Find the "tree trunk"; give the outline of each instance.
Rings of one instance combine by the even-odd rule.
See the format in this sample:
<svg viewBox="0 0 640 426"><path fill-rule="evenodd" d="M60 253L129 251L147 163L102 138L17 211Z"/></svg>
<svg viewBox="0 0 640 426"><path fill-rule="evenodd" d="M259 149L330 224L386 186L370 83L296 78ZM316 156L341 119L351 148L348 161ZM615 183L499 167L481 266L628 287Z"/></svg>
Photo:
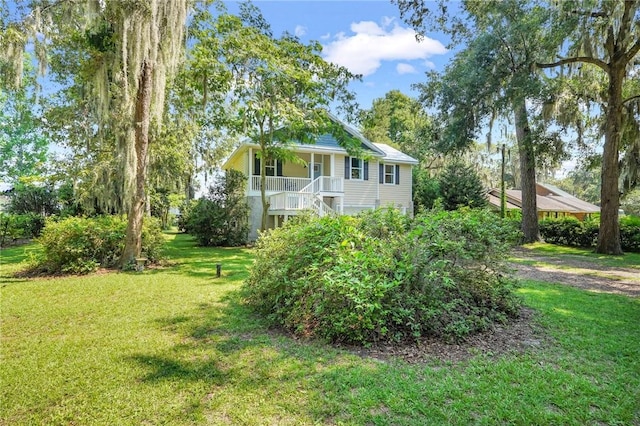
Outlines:
<svg viewBox="0 0 640 426"><path fill-rule="evenodd" d="M519 151L522 201L521 209L522 215L522 224L523 240L526 244L540 240L537 209L536 194L535 161L535 157L531 133L528 121L525 98L514 100L514 109L516 133L516 137Z"/></svg>
<svg viewBox="0 0 640 426"><path fill-rule="evenodd" d="M136 185L128 215L128 223L124 249L120 261L120 266L123 267L130 263L135 262L135 258L140 256L142 243L142 229L145 210L145 186L147 166L147 156L149 140L150 115L152 92L152 82L153 64L146 59L142 64L136 101L135 118Z"/></svg>
<svg viewBox="0 0 640 426"><path fill-rule="evenodd" d="M503 219L506 217L506 201L505 178L505 144L503 143L501 147L501 190L500 197L501 195L500 202L500 214Z"/></svg>
<svg viewBox="0 0 640 426"><path fill-rule="evenodd" d="M599 234L596 252L604 254L622 254L620 239L619 214L620 195L618 183L619 177L619 149L622 131L622 88L626 64L612 62L609 75L608 100L606 111L606 125L601 176L601 210Z"/></svg>

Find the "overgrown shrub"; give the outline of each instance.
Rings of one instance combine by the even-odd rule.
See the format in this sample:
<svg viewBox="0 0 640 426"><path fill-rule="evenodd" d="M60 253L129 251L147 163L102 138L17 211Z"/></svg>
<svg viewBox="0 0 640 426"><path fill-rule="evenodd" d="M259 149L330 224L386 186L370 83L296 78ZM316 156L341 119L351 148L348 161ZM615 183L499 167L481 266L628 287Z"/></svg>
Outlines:
<svg viewBox="0 0 640 426"><path fill-rule="evenodd" d="M124 248L127 222L123 218L112 216L103 216L94 218L69 217L58 222L48 221L39 240L43 248L41 257L37 259L35 268L39 271L50 273L88 273L94 271L99 267L112 267L116 265ZM158 219L146 217L144 221L142 237L142 251L152 263L159 260L161 247L164 241Z"/></svg>
<svg viewBox="0 0 640 426"><path fill-rule="evenodd" d="M378 341L405 341L429 335L455 340L488 328L494 321L502 321L518 312L518 302L511 290L514 283L505 272L503 260L510 243L516 236L509 225L486 211L432 212L422 215L411 221L394 210L379 210L356 217L304 217L291 220L282 227L265 232L257 242L255 262L245 286L248 303L275 323L301 335L362 344Z"/></svg>
<svg viewBox="0 0 640 426"><path fill-rule="evenodd" d="M229 170L214 186L210 187L208 195L202 198L182 211L180 225L184 227L185 231L195 237L201 246L237 246L246 243L249 229L248 221L249 209L244 192L247 178L239 171Z"/></svg>
<svg viewBox="0 0 640 426"><path fill-rule="evenodd" d="M586 248L591 248L596 247L599 230L599 224L597 220L591 220L581 221L572 217L566 217L561 219L546 219L540 222L540 229L541 235L545 241L552 244L556 244ZM620 230L621 246L623 251L634 252L640 252L640 220L631 216L626 216L620 219Z"/></svg>
<svg viewBox="0 0 640 426"><path fill-rule="evenodd" d="M0 213L0 247L3 247L17 240L37 238L40 234L45 224L45 218L38 214L33 213L21 214L10 214Z"/></svg>

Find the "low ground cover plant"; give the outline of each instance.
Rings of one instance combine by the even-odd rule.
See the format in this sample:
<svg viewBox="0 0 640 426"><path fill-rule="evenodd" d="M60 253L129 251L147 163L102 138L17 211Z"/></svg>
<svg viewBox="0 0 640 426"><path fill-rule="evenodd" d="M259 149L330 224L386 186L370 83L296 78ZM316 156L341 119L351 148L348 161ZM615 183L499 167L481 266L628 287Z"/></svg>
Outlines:
<svg viewBox="0 0 640 426"><path fill-rule="evenodd" d="M506 272L504 264L509 245L518 238L512 226L485 210L435 211L422 214L411 221L394 209L369 212L356 217L300 217L262 235L256 246L256 259L245 286L246 298L249 304L276 324L304 336L320 337L332 341L366 344L379 341L408 341L424 336L437 336L447 340L459 340L470 334L487 329L496 321L504 321L517 314L519 303L513 292L514 282Z"/></svg>
<svg viewBox="0 0 640 426"><path fill-rule="evenodd" d="M49 220L37 241L42 245L42 252L35 258L32 269L36 272L52 274L61 273L88 273L94 271L99 267L111 267L115 266L123 250L127 223L125 218L113 216L102 216L93 218L71 217L58 221ZM142 237L142 251L150 262L159 261L161 248L164 242L159 220L147 217L144 222Z"/></svg>

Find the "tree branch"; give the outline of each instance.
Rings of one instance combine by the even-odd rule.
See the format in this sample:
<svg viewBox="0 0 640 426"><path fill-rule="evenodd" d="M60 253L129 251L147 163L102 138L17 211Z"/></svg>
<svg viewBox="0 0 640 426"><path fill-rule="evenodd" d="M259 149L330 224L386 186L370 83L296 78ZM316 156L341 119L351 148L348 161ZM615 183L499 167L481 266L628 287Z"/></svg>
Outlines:
<svg viewBox="0 0 640 426"><path fill-rule="evenodd" d="M640 40L639 38L636 42L630 49L627 53L627 62L630 62L634 57L634 56L640 52Z"/></svg>
<svg viewBox="0 0 640 426"><path fill-rule="evenodd" d="M610 66L605 62L599 59L591 57L586 56L582 57L563 58L555 62L551 63L536 63L536 67L543 69L556 67L572 63L588 63L593 64L599 67L608 73Z"/></svg>
<svg viewBox="0 0 640 426"><path fill-rule="evenodd" d="M632 2L626 1L624 4L624 10L623 15L621 19L617 40L622 43L626 39L628 30L630 30L631 24L631 12Z"/></svg>
<svg viewBox="0 0 640 426"><path fill-rule="evenodd" d="M629 97L621 102L623 105L637 99L640 99L640 94Z"/></svg>

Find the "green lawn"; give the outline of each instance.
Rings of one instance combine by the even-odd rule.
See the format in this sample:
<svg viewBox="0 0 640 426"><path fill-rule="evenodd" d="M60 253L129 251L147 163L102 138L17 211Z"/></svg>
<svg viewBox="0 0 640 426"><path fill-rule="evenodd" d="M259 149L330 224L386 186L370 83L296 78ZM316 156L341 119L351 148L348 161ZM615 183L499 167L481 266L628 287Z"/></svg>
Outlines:
<svg viewBox="0 0 640 426"><path fill-rule="evenodd" d="M88 276L24 280L6 277L33 246L2 251L1 275L0 425L102 424L106 425L175 424L374 424L378 425L471 424L626 424L640 424L640 300L525 281L520 291L525 303L538 311L537 320L551 339L543 348L524 354L512 354L494 358L479 356L459 365L434 362L417 366L398 361L385 362L362 358L317 342L304 342L267 331L262 321L244 310L237 292L252 258L249 249L198 249L187 235L170 235L168 254L175 265L141 273L107 273ZM223 278L215 278L215 263L223 263Z"/></svg>

